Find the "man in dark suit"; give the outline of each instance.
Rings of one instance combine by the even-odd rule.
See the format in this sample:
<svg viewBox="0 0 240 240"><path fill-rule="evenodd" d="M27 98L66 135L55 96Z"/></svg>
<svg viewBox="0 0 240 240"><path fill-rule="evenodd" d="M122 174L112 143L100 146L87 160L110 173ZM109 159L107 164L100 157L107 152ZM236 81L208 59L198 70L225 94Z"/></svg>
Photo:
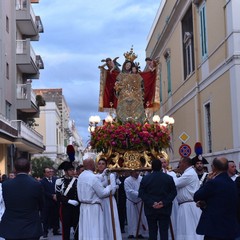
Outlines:
<svg viewBox="0 0 240 240"><path fill-rule="evenodd" d="M204 235L204 240L234 240L237 235L237 230L238 226L237 221L237 203L238 199L237 194L237 189L234 182L230 178L227 173L228 167L228 160L222 157L220 158L215 158L212 163L213 172L211 174L211 179L206 182L199 190L195 192L194 197L194 201L197 202L197 206L201 207L202 213L196 230L197 234Z"/></svg>
<svg viewBox="0 0 240 240"><path fill-rule="evenodd" d="M139 197L143 200L145 213L148 222L149 232L149 240L157 240L158 226L159 228L160 236L161 240L168 240L168 231L170 223L170 218L172 207L172 202L177 194L176 188L172 177L166 174L161 171L162 167L161 161L157 159L152 159L152 171L149 175L144 176L140 184L139 193Z"/></svg>
<svg viewBox="0 0 240 240"><path fill-rule="evenodd" d="M0 236L6 239L30 240L38 240L42 234L42 229L40 215L39 213L42 207L43 201L43 193L41 184L32 177L28 175L30 168L30 161L24 158L18 158L14 163L15 170L17 174L15 178L10 181L5 181L2 185L2 193L6 208L0 223Z"/></svg>
<svg viewBox="0 0 240 240"><path fill-rule="evenodd" d="M118 178L121 183L120 184L118 189L117 190L116 198L117 202L118 211L120 227L121 229L121 233L125 233L126 214L126 195L124 187L124 181L126 178L125 174L124 172L120 172Z"/></svg>
<svg viewBox="0 0 240 240"><path fill-rule="evenodd" d="M58 230L59 230L59 204L57 201L57 199L55 191L55 183L57 178L52 175L54 175L54 171L51 167L46 167L44 170L44 175L45 177L40 181L43 187L44 191L44 205L42 213L43 227L44 233L43 237L46 238L48 234L48 229L52 228L53 230L53 235L61 235Z"/></svg>
<svg viewBox="0 0 240 240"><path fill-rule="evenodd" d="M79 205L80 203L78 199L77 190L77 179L75 176L75 169L72 163L72 162L65 161L57 168L60 170L64 170L64 176L56 180L55 188L58 202L60 203L60 218L62 225L62 239L65 240L70 240L70 236L71 228L73 228L74 232L74 240L78 240L78 233L79 211Z"/></svg>

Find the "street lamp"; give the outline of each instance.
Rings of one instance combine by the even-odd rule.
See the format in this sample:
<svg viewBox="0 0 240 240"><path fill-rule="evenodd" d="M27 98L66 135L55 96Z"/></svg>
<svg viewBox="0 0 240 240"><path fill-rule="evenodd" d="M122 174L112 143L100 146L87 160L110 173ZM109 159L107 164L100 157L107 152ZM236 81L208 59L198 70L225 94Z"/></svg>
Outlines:
<svg viewBox="0 0 240 240"><path fill-rule="evenodd" d="M108 123L112 123L113 121L113 117L110 115L109 115L105 118L105 122Z"/></svg>
<svg viewBox="0 0 240 240"><path fill-rule="evenodd" d="M160 119L159 115L154 115L152 119L154 123L159 123L161 119Z"/></svg>
<svg viewBox="0 0 240 240"><path fill-rule="evenodd" d="M174 118L172 117L170 117L167 115L164 116L161 123L160 124L161 119L160 119L159 115L154 115L152 119L154 123L159 124L161 125L159 126L168 127L172 130L172 127L175 122Z"/></svg>
<svg viewBox="0 0 240 240"><path fill-rule="evenodd" d="M89 119L89 124L88 131L90 132L94 132L97 125L101 120L99 116L91 116Z"/></svg>

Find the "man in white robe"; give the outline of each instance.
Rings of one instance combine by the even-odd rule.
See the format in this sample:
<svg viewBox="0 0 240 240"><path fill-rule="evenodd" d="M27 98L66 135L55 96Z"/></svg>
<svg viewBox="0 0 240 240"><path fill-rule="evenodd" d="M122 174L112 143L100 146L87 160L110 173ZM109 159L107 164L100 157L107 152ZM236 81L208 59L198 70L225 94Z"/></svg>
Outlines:
<svg viewBox="0 0 240 240"><path fill-rule="evenodd" d="M177 189L177 199L179 206L177 220L177 229L176 240L202 240L204 236L196 234L196 228L200 218L201 211L196 205L193 199L194 193L199 189L200 185L198 177L196 172L192 166L192 162L190 158L185 157L180 160L179 165L179 169L182 173L181 177L177 178L173 178Z"/></svg>
<svg viewBox="0 0 240 240"><path fill-rule="evenodd" d="M141 198L138 197L138 193L142 177L140 176L138 171L133 171L129 174L131 175L125 179L124 183L124 187L126 195L126 209L127 213L128 231L128 238L135 238L137 233L139 239L144 237L142 236L144 236L148 235L147 228L147 220L144 213L143 204ZM138 228L138 224L140 220L139 229ZM141 216L139 216L139 215L141 211ZM138 233L137 232L138 229Z"/></svg>
<svg viewBox="0 0 240 240"><path fill-rule="evenodd" d="M2 185L0 182L0 221L1 223L1 219L3 214L5 210L5 206L2 194ZM0 237L0 240L4 240L5 239Z"/></svg>
<svg viewBox="0 0 240 240"><path fill-rule="evenodd" d="M78 179L77 188L79 201L81 202L80 208L79 227L79 240L104 240L104 226L103 211L101 203L101 199L110 195L110 191L113 190L111 184L104 188L98 177L94 173L95 168L95 164L93 159L88 158L83 161L84 168L85 170L79 175Z"/></svg>

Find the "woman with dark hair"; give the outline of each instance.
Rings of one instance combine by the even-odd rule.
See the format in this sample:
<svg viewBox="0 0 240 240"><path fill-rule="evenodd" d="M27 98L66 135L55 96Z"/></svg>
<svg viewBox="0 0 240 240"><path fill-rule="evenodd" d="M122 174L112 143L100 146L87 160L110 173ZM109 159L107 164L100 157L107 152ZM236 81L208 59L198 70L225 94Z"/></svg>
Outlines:
<svg viewBox="0 0 240 240"><path fill-rule="evenodd" d="M139 73L134 74L130 74L133 67L137 67L130 61L125 61L123 65L122 72L117 75L115 86L116 97L118 98L118 102L116 110L117 119L122 122L127 122L125 121L133 120L137 122L143 123L146 118L144 107L144 95L143 80Z"/></svg>
<svg viewBox="0 0 240 240"><path fill-rule="evenodd" d="M117 206L116 201L114 196L113 196L115 192L112 192L112 196L102 199L102 203L104 219L104 239L115 240L114 235L116 236L116 240L121 240L122 238L119 221ZM104 187L110 184L114 187L115 191L116 189L116 179L114 174L109 172L107 168L107 161L103 158L102 158L98 161L97 166L98 176L102 183ZM113 229L112 218L114 219L114 227ZM110 201L112 201L112 204L110 204Z"/></svg>

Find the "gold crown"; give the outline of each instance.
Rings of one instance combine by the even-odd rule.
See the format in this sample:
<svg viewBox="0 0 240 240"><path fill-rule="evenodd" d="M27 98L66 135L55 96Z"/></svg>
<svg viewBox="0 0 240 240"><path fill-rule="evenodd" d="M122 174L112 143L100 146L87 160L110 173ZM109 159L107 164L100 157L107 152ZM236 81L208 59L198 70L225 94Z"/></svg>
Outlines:
<svg viewBox="0 0 240 240"><path fill-rule="evenodd" d="M133 46L132 46L129 52L127 52L123 54L125 58L125 60L128 60L132 62L138 57L133 51Z"/></svg>

